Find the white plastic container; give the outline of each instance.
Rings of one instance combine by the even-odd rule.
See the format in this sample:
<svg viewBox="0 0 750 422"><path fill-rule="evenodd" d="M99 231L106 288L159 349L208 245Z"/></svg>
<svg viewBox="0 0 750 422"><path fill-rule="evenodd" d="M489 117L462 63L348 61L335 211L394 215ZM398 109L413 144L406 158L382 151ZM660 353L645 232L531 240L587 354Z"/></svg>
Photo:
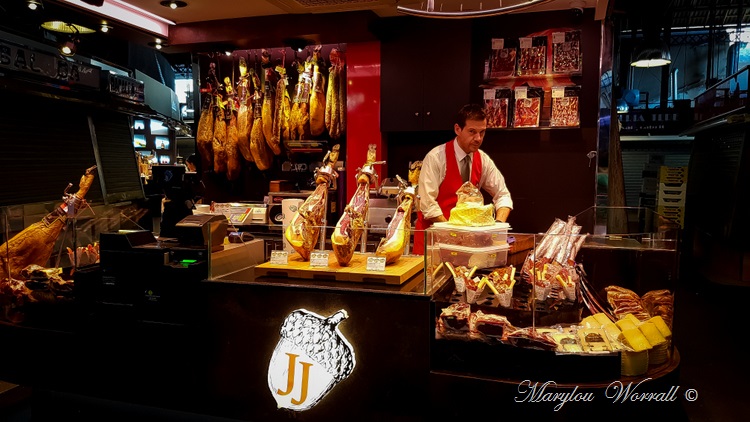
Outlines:
<svg viewBox="0 0 750 422"><path fill-rule="evenodd" d="M497 222L491 226L478 226L478 227L454 225L449 222L438 222L433 225L434 229L434 242L439 244L458 245L475 248L480 247L500 246L507 243L507 238L510 227L508 223L503 223Z"/></svg>
<svg viewBox="0 0 750 422"><path fill-rule="evenodd" d="M442 262L449 262L455 266L465 266L472 269L475 265L478 269L486 268L501 267L506 265L509 246L506 242L504 245L475 248L458 245L444 244L439 244L440 255Z"/></svg>

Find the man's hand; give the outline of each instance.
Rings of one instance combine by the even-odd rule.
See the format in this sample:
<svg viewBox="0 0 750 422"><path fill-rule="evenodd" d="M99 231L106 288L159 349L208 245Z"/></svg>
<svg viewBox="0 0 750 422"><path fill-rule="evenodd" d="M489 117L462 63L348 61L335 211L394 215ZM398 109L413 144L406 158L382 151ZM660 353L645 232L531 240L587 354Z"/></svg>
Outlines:
<svg viewBox="0 0 750 422"><path fill-rule="evenodd" d="M499 222L506 222L508 217L511 210L510 208L506 207L500 207L496 212L496 221Z"/></svg>

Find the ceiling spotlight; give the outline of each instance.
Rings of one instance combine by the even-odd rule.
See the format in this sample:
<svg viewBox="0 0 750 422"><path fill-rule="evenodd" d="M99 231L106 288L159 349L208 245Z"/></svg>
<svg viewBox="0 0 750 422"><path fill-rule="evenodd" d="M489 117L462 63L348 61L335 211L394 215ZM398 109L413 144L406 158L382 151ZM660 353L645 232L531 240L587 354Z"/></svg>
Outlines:
<svg viewBox="0 0 750 422"><path fill-rule="evenodd" d="M166 0L160 2L160 6L161 5L165 7L168 7L174 10L179 8L186 7L187 3L183 1Z"/></svg>
<svg viewBox="0 0 750 422"><path fill-rule="evenodd" d="M27 3L28 8L33 11L40 9L43 9L43 5L41 1L42 0L28 0Z"/></svg>
<svg viewBox="0 0 750 422"><path fill-rule="evenodd" d="M161 41L163 40L157 38L155 42L149 42L148 45L157 49L157 50L161 50L162 48L167 46L167 44Z"/></svg>
<svg viewBox="0 0 750 422"><path fill-rule="evenodd" d="M109 32L109 30L113 28L113 27L105 23L101 25L100 30L101 32L105 33Z"/></svg>
<svg viewBox="0 0 750 422"><path fill-rule="evenodd" d="M305 38L287 38L282 40L283 44L289 47L293 50L298 52L302 52L306 47L315 43L313 40Z"/></svg>
<svg viewBox="0 0 750 422"><path fill-rule="evenodd" d="M77 46L77 39L71 38L70 38L60 46L60 51L62 55L67 56L72 56L76 54Z"/></svg>

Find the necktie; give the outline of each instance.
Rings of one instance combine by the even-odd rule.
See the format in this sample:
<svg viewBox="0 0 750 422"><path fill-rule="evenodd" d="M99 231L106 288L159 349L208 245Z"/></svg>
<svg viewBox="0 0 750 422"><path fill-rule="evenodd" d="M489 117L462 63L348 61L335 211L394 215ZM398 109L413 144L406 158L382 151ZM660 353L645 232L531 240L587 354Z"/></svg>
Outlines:
<svg viewBox="0 0 750 422"><path fill-rule="evenodd" d="M469 155L467 155L462 159L461 163L460 174L461 172L462 179L464 183L468 181L469 181L470 175L470 168L471 160Z"/></svg>

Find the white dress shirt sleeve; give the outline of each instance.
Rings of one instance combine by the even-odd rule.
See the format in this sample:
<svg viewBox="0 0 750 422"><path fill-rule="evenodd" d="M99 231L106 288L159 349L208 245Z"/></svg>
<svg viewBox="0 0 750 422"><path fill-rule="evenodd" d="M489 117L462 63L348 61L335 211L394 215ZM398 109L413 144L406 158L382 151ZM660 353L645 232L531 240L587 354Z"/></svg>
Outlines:
<svg viewBox="0 0 750 422"><path fill-rule="evenodd" d="M420 175L418 188L419 200L419 209L422 213L425 219L432 219L443 215L442 210L437 202L437 198L440 186L444 180L446 172L445 153L445 146L444 144L432 149L424 158Z"/></svg>
<svg viewBox="0 0 750 422"><path fill-rule="evenodd" d="M505 183L504 176L497 168L494 162L485 152L480 150L480 154L482 158L482 166L483 170L480 182L480 188L486 190L492 197L493 203L496 210L502 207L513 208L513 202L509 191Z"/></svg>

